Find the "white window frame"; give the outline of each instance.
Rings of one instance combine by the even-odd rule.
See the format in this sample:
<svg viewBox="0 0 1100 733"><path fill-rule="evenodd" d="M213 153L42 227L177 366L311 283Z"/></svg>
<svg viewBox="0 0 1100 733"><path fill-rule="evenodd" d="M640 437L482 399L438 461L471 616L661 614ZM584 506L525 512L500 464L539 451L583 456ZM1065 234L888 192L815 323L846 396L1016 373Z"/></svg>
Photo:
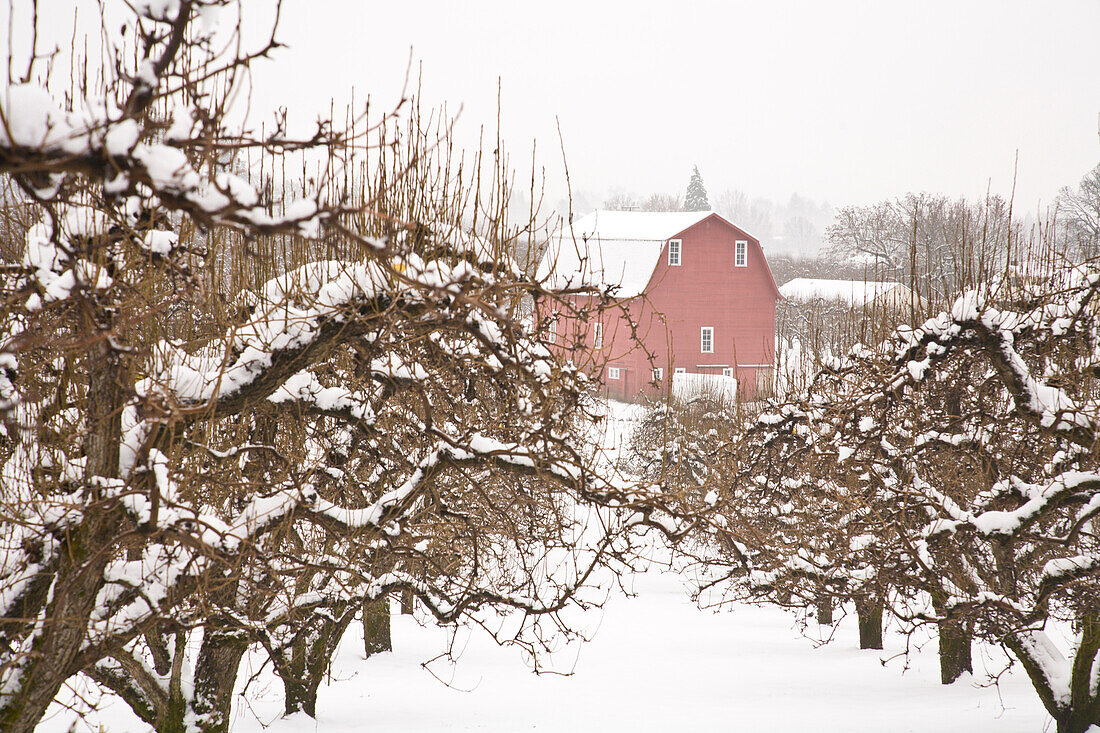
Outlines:
<svg viewBox="0 0 1100 733"><path fill-rule="evenodd" d="M619 367L608 367L608 380L617 380L621 379L621 371Z"/></svg>
<svg viewBox="0 0 1100 733"><path fill-rule="evenodd" d="M733 369L729 367L725 367L727 368L723 368L722 372L723 376L728 377L733 377Z"/></svg>
<svg viewBox="0 0 1100 733"><path fill-rule="evenodd" d="M737 240L735 243L735 267L747 267L748 240Z"/></svg>
<svg viewBox="0 0 1100 733"><path fill-rule="evenodd" d="M673 239L668 241L668 266L681 266L682 262L682 240L678 239Z"/></svg>
<svg viewBox="0 0 1100 733"><path fill-rule="evenodd" d="M558 318L555 316L550 319L548 325L548 330L546 339L549 344L557 344L557 336Z"/></svg>
<svg viewBox="0 0 1100 733"><path fill-rule="evenodd" d="M593 340L595 349L602 349L604 341L603 327L602 323L598 322L594 324L594 331Z"/></svg>
<svg viewBox="0 0 1100 733"><path fill-rule="evenodd" d="M714 353L714 327L708 326L702 326L700 333L700 339L701 353Z"/></svg>
<svg viewBox="0 0 1100 733"><path fill-rule="evenodd" d="M658 367L653 369L653 380L658 382L663 380L663 368Z"/></svg>
<svg viewBox="0 0 1100 733"><path fill-rule="evenodd" d="M674 369L674 374L686 374L686 368L680 367Z"/></svg>

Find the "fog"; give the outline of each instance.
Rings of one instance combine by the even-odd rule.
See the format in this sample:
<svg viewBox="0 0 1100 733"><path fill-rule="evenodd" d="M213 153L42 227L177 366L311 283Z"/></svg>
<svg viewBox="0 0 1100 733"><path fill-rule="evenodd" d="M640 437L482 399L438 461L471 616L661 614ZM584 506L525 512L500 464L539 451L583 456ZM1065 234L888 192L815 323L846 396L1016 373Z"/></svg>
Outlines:
<svg viewBox="0 0 1100 733"><path fill-rule="evenodd" d="M473 3L285 0L277 38L286 46L255 66L251 89L241 102L257 125L282 106L299 128L356 98L380 112L419 88L422 109L444 105L460 118L453 133L459 145L471 146L500 129L519 176L528 176L533 146L538 169L545 169L549 202L566 205L564 163L568 163L574 207L584 212L618 195L682 194L694 165L698 165L712 198L733 190L781 212L796 194L826 221L828 206L868 203L914 190L981 198L987 191L1016 199L1018 210L1037 210L1099 161L1098 116L1100 109L1100 4L1091 0L1045 3L1019 1L894 3L870 2L635 2ZM43 0L44 33L65 48L74 34L71 2ZM245 24L256 39L268 31L274 5L266 1L245 3ZM98 5L81 1L78 26L98 25Z"/></svg>

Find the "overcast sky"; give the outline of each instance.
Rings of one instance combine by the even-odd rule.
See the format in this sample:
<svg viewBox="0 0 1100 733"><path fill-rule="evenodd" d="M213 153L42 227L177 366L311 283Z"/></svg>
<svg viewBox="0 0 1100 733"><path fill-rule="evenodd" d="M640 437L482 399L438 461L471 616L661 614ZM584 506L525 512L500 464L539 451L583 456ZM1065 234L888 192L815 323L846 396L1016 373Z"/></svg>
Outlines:
<svg viewBox="0 0 1100 733"><path fill-rule="evenodd" d="M515 159L525 157L534 138L551 174L561 177L555 117L560 121L575 189L682 192L696 163L712 193L727 187L781 199L795 192L836 205L871 201L913 190L972 195L1011 191L1015 156L1018 149L1017 201L1028 208L1051 199L1062 185L1074 183L1100 160L1100 1L892 2L600 2L320 2L285 0L281 37L290 47L269 70L257 69L257 108L276 100L305 109L343 98L351 85L383 102L396 97L410 53L422 65L424 100L463 106L460 135L471 136L480 125L495 126L497 81L502 82L503 132Z"/></svg>
<svg viewBox="0 0 1100 733"><path fill-rule="evenodd" d="M593 192L682 192L696 163L712 194L726 187L781 200L795 192L839 207L921 190L973 196L1011 192L1014 160L1019 150L1016 198L1023 208L1051 200L1061 185L1072 184L1100 160L1100 0L1057 1L787 2L601 2L447 2L331 0L285 0L279 37L288 47L254 71L253 118L285 104L299 121L348 102L351 88L384 106L397 100L411 54L422 74L424 104L463 108L457 138L467 144L482 125L494 130L498 77L502 88L503 132L514 161L528 160L533 139L558 191L563 181L555 120L560 121L574 189ZM44 0L46 22L68 40L72 24L71 6L63 0ZM269 0L245 0L250 26L261 27Z"/></svg>

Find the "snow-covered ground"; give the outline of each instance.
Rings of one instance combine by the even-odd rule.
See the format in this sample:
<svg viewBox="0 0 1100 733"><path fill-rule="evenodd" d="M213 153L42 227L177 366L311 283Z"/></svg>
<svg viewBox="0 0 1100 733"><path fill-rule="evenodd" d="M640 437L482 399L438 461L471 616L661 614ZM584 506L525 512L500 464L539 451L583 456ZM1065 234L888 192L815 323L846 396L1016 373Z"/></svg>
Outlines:
<svg viewBox="0 0 1100 733"><path fill-rule="evenodd" d="M291 720L278 720L282 696L277 683L240 718L235 731L258 733L270 722L269 733L380 731L477 731L507 733L521 730L615 732L708 730L777 731L937 731L1041 731L1047 719L1023 674L1014 674L998 688L979 687L980 678L965 678L951 686L940 686L934 640L918 652L905 672L901 658L882 666L881 660L902 650L902 641L894 637L885 651L859 651L854 619L843 622L831 645L817 646L792 627L792 617L776 609L743 607L719 615L698 610L687 601L677 578L653 572L637 580L638 598L614 598L604 610L598 634L575 655L572 676L532 675L514 650L499 649L474 635L457 663L434 669L452 685L448 688L418 664L439 652L445 637L437 630L419 628L405 616L394 627L395 653L363 661L358 633L346 638L334 671L335 683L322 693L317 722L300 715ZM999 670L1003 657L976 660Z"/></svg>
<svg viewBox="0 0 1100 733"><path fill-rule="evenodd" d="M853 617L842 621L832 643L820 647L797 631L792 616L772 608L739 607L723 614L700 611L687 601L678 578L655 570L635 579L636 598L615 597L591 619L597 633L592 641L557 655L556 666L572 675L533 675L516 650L498 648L479 633L464 635L465 646L457 662L420 666L445 648L449 636L438 628L420 626L408 616L394 616L394 653L363 659L360 627L354 626L343 642L333 667L331 684L320 692L318 720L302 715L281 719L282 688L270 673L263 673L238 707L233 733L313 733L474 731L508 733L524 730L614 733L644 731L728 730L913 732L1043 731L1047 719L1023 673L1017 669L1002 679L1000 688L981 686L982 676L966 677L951 686L940 686L934 640L915 652L906 671L903 659L881 662L903 650L903 639L889 637L886 651L860 651ZM107 733L145 729L116 701L95 718ZM976 654L976 666L998 670L1004 657L985 650ZM39 729L52 733L68 730L68 716L60 715Z"/></svg>
<svg viewBox="0 0 1100 733"><path fill-rule="evenodd" d="M421 626L410 616L394 616L394 652L363 660L361 630L357 624L344 639L333 666L331 683L320 692L317 721L302 714L283 719L281 686L268 669L261 672L238 702L233 733L311 733L473 731L509 733L526 730L615 733L619 732L703 730L839 732L843 731L1032 732L1047 728L1048 719L1020 668L1002 676L999 687L985 685L987 673L1000 672L1006 661L999 651L975 646L976 674L947 687L939 684L935 641L925 639L906 662L900 656L906 641L891 633L884 651L859 651L854 616L842 620L830 645L815 644L816 624L802 634L791 614L772 608L738 606L720 613L699 610L687 599L681 578L656 567L633 578L634 598L616 595L585 619L593 641L560 650L550 661L560 674L534 675L517 650L497 647L482 632L460 632L458 662L441 660L422 666L446 648L450 634L433 626ZM120 702L106 701L97 715L74 730L110 733L146 730ZM640 416L637 408L614 405L604 444L613 449L629 437L630 421ZM38 730L48 733L68 731L73 715L60 710Z"/></svg>

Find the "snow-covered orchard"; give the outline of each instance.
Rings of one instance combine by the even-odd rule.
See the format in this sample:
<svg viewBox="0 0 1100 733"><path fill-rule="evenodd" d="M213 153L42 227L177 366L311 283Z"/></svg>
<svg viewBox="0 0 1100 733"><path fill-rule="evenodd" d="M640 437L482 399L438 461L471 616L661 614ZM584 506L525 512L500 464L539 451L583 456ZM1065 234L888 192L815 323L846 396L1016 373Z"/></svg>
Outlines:
<svg viewBox="0 0 1100 733"><path fill-rule="evenodd" d="M354 116L345 129L323 120L313 136L294 140L281 128L260 136L228 125L224 111L246 69L277 43L246 44L231 1L166 1L136 3L117 41L117 61L76 98L50 91L34 57L26 79L5 89L0 107L0 172L6 175L3 332L0 336L3 489L0 495L0 728L33 731L62 689L78 676L110 690L156 731L227 730L244 654L258 648L282 682L284 711L316 714L317 694L339 642L354 619L364 617L382 646L388 643L387 597L401 595L441 624L472 624L534 654L574 635L568 612L600 603L617 575L630 570L640 530L653 526L675 537L689 523L655 488L608 479L586 441L587 379L551 354L520 310L532 298L553 299L511 261L515 232L505 221L506 186L470 189L480 171L456 179L448 151L413 111L403 118ZM284 178L288 158L320 172L297 181ZM478 215L476 234L462 227Z"/></svg>
<svg viewBox="0 0 1100 733"><path fill-rule="evenodd" d="M536 252L552 234L533 203L526 221L509 220L512 181L502 149L468 159L448 144L448 122L407 102L381 116L364 106L297 138L280 123L260 133L230 119L249 71L279 44L244 36L234 0L145 0L110 7L110 62L57 80L47 53L11 60L0 116L0 730L154 730L160 733L336 729L666 729L690 722L707 727L956 730L1000 724L1077 733L1100 720L1100 608L1093 520L1100 507L1097 443L1100 348L1094 296L1100 276L1087 262L1037 275L1013 273L960 294L950 310L837 360L780 404L606 408L582 367L546 335L546 314L588 315L567 292L547 287L517 255ZM585 292L584 309L616 308L612 293ZM527 668L575 676L527 676Z"/></svg>
<svg viewBox="0 0 1100 733"><path fill-rule="evenodd" d="M1041 275L1007 272L961 294L950 308L914 327L902 326L877 347L857 346L819 371L808 388L766 408L751 420L711 413L700 418L665 410L655 421L672 432L675 450L652 456L690 475L716 509L707 524L709 541L683 544L687 566L698 573L697 597L708 606L746 600L817 610L818 619L828 622L838 601L857 613L861 647L882 648L884 618L911 634L931 626L937 631L942 682L949 684L973 669L975 641L1003 648L1026 673L1059 731L1085 731L1098 720L1100 682L1096 542L1092 527L1100 505L1100 474L1098 470L1100 343L1096 297L1100 274L1093 264L1065 264Z"/></svg>

